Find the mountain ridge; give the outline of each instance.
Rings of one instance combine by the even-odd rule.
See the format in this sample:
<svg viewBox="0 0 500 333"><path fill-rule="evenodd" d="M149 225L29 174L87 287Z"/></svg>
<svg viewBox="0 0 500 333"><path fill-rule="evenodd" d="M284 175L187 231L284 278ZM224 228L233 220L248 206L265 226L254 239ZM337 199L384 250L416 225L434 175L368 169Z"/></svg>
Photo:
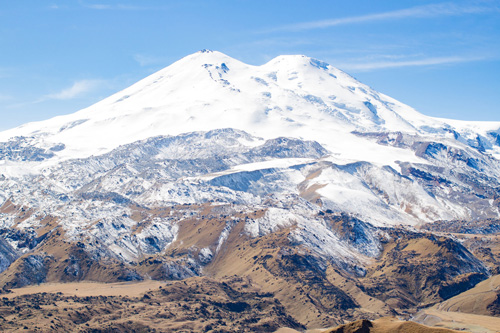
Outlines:
<svg viewBox="0 0 500 333"><path fill-rule="evenodd" d="M87 108L70 115L56 117L46 121L31 123L0 133L0 142L19 136L31 137L33 144L42 149L51 149L56 146L65 147L53 153L56 160L103 154L121 145L159 135L175 135L187 132L212 130L218 128L235 128L246 131L253 135L270 138L269 134L280 136L297 136L317 141L333 151L343 152L346 159L358 160L371 149L380 150L377 146L361 149L367 142L359 142L357 155L328 139L334 131L340 140L350 140L353 144L358 140L349 133L353 131L372 132L389 132L402 131L408 133L461 139L465 143L479 140L493 152L497 153L500 123L490 122L468 123L442 120L425 116L385 95L378 93L345 73L323 62L302 55L279 56L261 66L250 66L221 53L212 51L201 51L182 59L127 88Z"/></svg>

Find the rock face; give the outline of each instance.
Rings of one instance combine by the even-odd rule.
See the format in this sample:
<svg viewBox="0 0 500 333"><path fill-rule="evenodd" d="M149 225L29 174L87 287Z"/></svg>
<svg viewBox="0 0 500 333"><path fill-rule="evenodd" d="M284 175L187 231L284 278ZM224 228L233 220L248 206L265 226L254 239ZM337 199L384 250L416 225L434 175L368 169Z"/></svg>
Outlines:
<svg viewBox="0 0 500 333"><path fill-rule="evenodd" d="M363 316L370 318L391 314L406 315L414 309L448 299L477 284L499 269L500 256L492 245L460 239L451 233L482 233L495 236L500 203L499 124L447 121L430 118L364 85L334 67L303 56L282 56L261 67L249 66L216 52L199 52L82 111L0 133L0 286L10 288L45 282L94 281L184 280L204 276L219 279L234 275L252 279L264 293L269 293L297 323L310 327L326 327Z"/></svg>

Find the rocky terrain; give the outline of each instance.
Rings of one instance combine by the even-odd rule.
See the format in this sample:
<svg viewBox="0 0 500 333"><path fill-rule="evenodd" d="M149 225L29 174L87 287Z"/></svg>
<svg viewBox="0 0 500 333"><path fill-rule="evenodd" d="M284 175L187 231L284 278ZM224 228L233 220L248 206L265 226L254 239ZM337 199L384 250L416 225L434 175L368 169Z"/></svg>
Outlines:
<svg viewBox="0 0 500 333"><path fill-rule="evenodd" d="M239 212L220 214L210 204L200 205L184 205L154 212L155 216L172 216L172 211L179 213L184 210L197 213L179 224L178 236L166 251L147 256L135 263L125 264L117 258L91 257L84 242L73 244L64 241L64 234L55 232L45 238L30 253L19 258L0 276L5 289L44 282L93 281L140 281L146 277L166 281L192 279L197 276L207 276L219 281L233 276L246 277L249 286L281 305L283 317L291 318L302 327L326 327L362 317L370 319L391 315L410 318L417 309L435 304L459 294L471 288L490 274L487 266L453 238L398 228L377 228L348 215L322 211L317 214L339 236L339 242L344 242L353 248L367 249L368 238L377 245L378 252L372 256L364 255L365 261L363 267L357 262L345 262L333 257L327 261L319 254L320 249L313 251L290 239L296 230L295 226L283 227L274 232L255 238L243 233L247 220L265 216L266 211L256 211L247 215ZM219 236L227 224L231 220L234 224L227 234L223 249L217 251ZM210 256L201 249L212 248L215 255ZM231 295L226 296L233 302L239 301Z"/></svg>
<svg viewBox="0 0 500 333"><path fill-rule="evenodd" d="M76 324L79 330L225 330L272 331L282 326L298 329L331 327L360 319L374 320L388 315L411 320L422 310L452 299L500 273L499 220L500 196L500 123L471 123L427 117L403 104L377 92L330 65L304 56L281 56L262 66L249 66L217 52L203 51L185 58L117 94L79 112L0 133L0 288L7 298L8 290L46 283L170 281L165 286L134 298L123 296L71 296L54 293L21 295L3 300L3 327L10 329L66 330ZM480 315L497 315L493 296L489 309ZM96 312L87 313L91 303Z"/></svg>
<svg viewBox="0 0 500 333"><path fill-rule="evenodd" d="M235 278L223 281L217 281L206 278L194 278L179 282L170 283L137 296L118 295L80 296L43 292L19 296L11 298L5 297L0 301L0 324L2 331L53 332L173 332L198 332L213 331L224 332L244 331L273 332L279 328L285 326L301 330L305 327L288 315L283 305L269 294L259 292L252 286L250 281L239 278Z"/></svg>

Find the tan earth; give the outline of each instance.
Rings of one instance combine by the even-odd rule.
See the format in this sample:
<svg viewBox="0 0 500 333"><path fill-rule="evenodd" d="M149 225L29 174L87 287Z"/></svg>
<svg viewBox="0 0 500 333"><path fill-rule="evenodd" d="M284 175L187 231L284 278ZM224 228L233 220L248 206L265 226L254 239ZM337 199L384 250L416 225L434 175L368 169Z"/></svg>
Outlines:
<svg viewBox="0 0 500 333"><path fill-rule="evenodd" d="M4 297L11 298L19 296L46 292L47 293L61 293L67 296L76 296L80 297L91 296L119 296L138 297L147 292L152 290L159 289L160 286L165 286L168 282L157 281L153 280L146 280L148 281L134 282L108 283L90 282L55 283L49 283L19 288L11 289L12 292L2 296Z"/></svg>
<svg viewBox="0 0 500 333"><path fill-rule="evenodd" d="M258 322L265 318L268 322L260 323L262 331L271 331L272 327L287 326L283 319L273 317L270 312L276 312L276 307L271 307L269 313L256 312L247 310L263 307L254 297L260 293L247 281L243 279L227 280L221 283L205 278L192 278L184 281L170 282L163 282L151 280L135 283L100 283L92 282L70 283L51 283L14 289L0 301L0 327L7 332L21 330L30 332L51 330L63 332L71 328L80 331L103 329L119 332L150 331L155 330L159 332L172 330L190 332L208 328L231 331L241 330L241 319L246 317L249 322ZM351 333L370 332L379 333L386 332L431 333L452 332L448 329L471 332L499 332L500 318L476 314L455 312L460 310L484 312L488 304L480 300L493 299L489 294L494 294L500 283L500 276L494 276L462 294L420 312L414 319L428 326L387 317L369 321L359 320L336 328L307 330L306 333L335 332ZM238 304L227 296L235 292L247 309L228 309L227 304ZM282 333L304 332L304 327L297 329L282 327L276 331ZM276 303L269 295L261 294L258 298L269 306ZM200 304L206 304L206 313L200 313ZM218 321L213 319L214 313L219 313ZM280 311L285 309L279 305Z"/></svg>
<svg viewBox="0 0 500 333"><path fill-rule="evenodd" d="M95 283L69 284L51 284L14 290L14 294L0 299L0 325L2 332L172 332L202 332L207 331L230 332L272 332L281 327L292 327L301 330L306 328L286 314L285 308L269 294L259 292L248 280L236 278L217 281L206 278L192 278L158 286L158 282L133 284L99 284Z"/></svg>
<svg viewBox="0 0 500 333"><path fill-rule="evenodd" d="M401 321L394 318L381 318L373 321L360 320L344 325L339 326L339 327L323 331L325 333L447 333L458 332L448 329L430 327L415 323L416 322Z"/></svg>
<svg viewBox="0 0 500 333"><path fill-rule="evenodd" d="M500 332L500 318L489 316L477 315L464 313L440 311L438 310L430 309L421 312L416 318L423 322L431 324L435 327L440 327L469 332L478 333L493 333Z"/></svg>
<svg viewBox="0 0 500 333"><path fill-rule="evenodd" d="M428 309L423 310L415 317L419 322L431 325L444 327L472 332L500 332L500 327L499 306L498 306L500 291L500 275L494 275L488 279L479 283L473 288L443 302L439 303Z"/></svg>

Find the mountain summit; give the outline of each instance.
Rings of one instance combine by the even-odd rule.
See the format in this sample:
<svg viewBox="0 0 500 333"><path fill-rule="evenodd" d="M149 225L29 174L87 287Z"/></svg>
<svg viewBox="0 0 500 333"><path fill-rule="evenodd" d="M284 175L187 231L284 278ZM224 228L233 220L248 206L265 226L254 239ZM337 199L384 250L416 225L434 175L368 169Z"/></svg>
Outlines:
<svg viewBox="0 0 500 333"><path fill-rule="evenodd" d="M85 109L70 115L57 117L46 121L27 124L0 134L0 140L5 141L16 136L30 137L33 145L45 149L64 145L65 149L55 151L56 158L63 159L103 154L121 145L159 135L174 135L194 131L205 131L221 128L235 128L266 139L278 136L292 136L317 141L346 159L387 163L387 155L397 156L393 150L372 154L379 148L360 141L350 132L400 132L443 137L455 135L466 141L475 141L490 149L498 139L500 123L471 123L441 120L425 116L411 108L366 86L347 74L323 62L301 55L280 56L261 66L250 66L219 52L203 50L184 58L125 89ZM372 155L385 156L379 159Z"/></svg>

